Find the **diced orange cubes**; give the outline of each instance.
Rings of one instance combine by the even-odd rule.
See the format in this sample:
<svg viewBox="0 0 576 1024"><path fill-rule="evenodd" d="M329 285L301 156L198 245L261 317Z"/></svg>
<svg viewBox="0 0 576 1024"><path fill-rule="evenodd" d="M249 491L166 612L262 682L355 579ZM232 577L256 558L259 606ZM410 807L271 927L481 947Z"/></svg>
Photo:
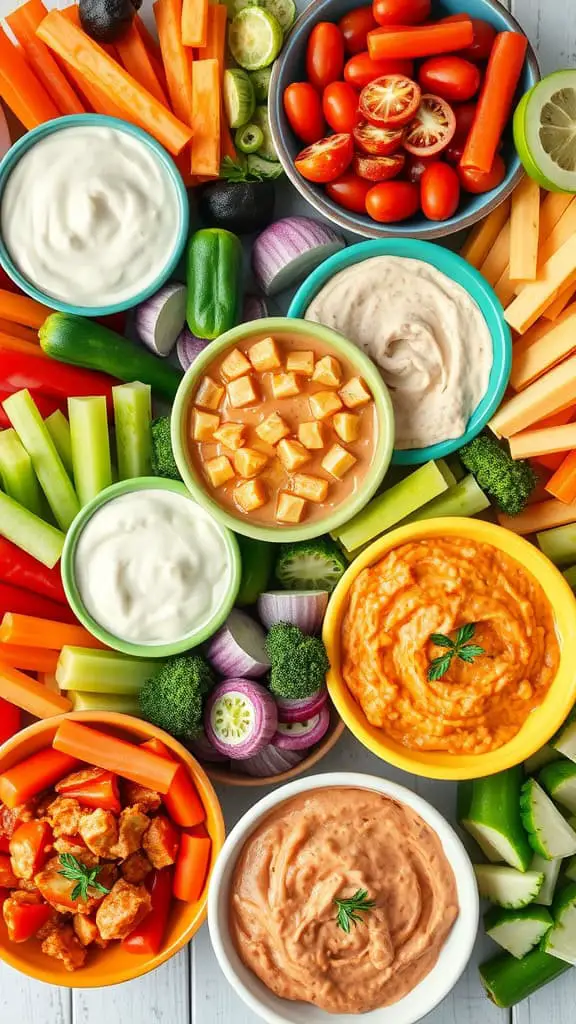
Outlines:
<svg viewBox="0 0 576 1024"><path fill-rule="evenodd" d="M223 423L214 433L213 436L214 440L219 442L229 449L235 451L242 447L245 443L245 424L233 422Z"/></svg>
<svg viewBox="0 0 576 1024"><path fill-rule="evenodd" d="M301 423L298 428L298 437L300 442L308 449L313 450L322 449L324 445L323 431L322 424L315 420Z"/></svg>
<svg viewBox="0 0 576 1024"><path fill-rule="evenodd" d="M296 524L301 521L305 506L305 501L294 494L286 492L280 492L278 496L276 514L277 521Z"/></svg>
<svg viewBox="0 0 576 1024"><path fill-rule="evenodd" d="M339 387L342 380L342 371L339 361L333 356L327 355L320 359L316 364L312 377L313 381L326 385L326 386Z"/></svg>
<svg viewBox="0 0 576 1024"><path fill-rule="evenodd" d="M253 379L249 376L242 376L228 383L227 388L227 394L230 405L236 408L240 408L255 404L258 400L258 394Z"/></svg>
<svg viewBox="0 0 576 1024"><path fill-rule="evenodd" d="M241 484L237 485L234 490L234 498L237 505L246 513L253 511L261 507L266 503L267 497L265 486L261 480L251 480Z"/></svg>
<svg viewBox="0 0 576 1024"><path fill-rule="evenodd" d="M204 467L211 484L214 488L218 488L227 482L235 476L234 470L230 461L226 456L221 455L207 461Z"/></svg>
<svg viewBox="0 0 576 1024"><path fill-rule="evenodd" d="M341 480L357 461L355 456L338 444L334 444L325 456L321 464L324 469L337 479Z"/></svg>
<svg viewBox="0 0 576 1024"><path fill-rule="evenodd" d="M291 472L296 470L309 461L311 457L310 453L299 441L295 440L282 439L278 444L277 449L278 456L282 464L287 471Z"/></svg>
<svg viewBox="0 0 576 1024"><path fill-rule="evenodd" d="M314 369L314 352L306 350L293 350L287 355L286 362L286 371L306 376L312 376Z"/></svg>
<svg viewBox="0 0 576 1024"><path fill-rule="evenodd" d="M195 402L197 405L210 410L214 410L218 409L224 395L225 391L223 387L215 382L210 376L204 376L201 381L196 395Z"/></svg>
<svg viewBox="0 0 576 1024"><path fill-rule="evenodd" d="M249 348L248 355L251 363L254 369L258 372L262 372L276 370L281 368L282 364L281 356L277 345L275 341L271 336L256 343Z"/></svg>
<svg viewBox="0 0 576 1024"><path fill-rule="evenodd" d="M364 382L360 377L353 377L348 380L340 390L339 394L346 407L353 409L367 404L373 397Z"/></svg>
<svg viewBox="0 0 576 1024"><path fill-rule="evenodd" d="M358 439L360 431L360 417L354 413L348 412L340 412L333 416L332 424L336 433L342 441L349 443L356 441Z"/></svg>
<svg viewBox="0 0 576 1024"><path fill-rule="evenodd" d="M342 401L337 393L330 391L320 391L311 395L309 399L311 411L315 418L321 420L326 419L342 409Z"/></svg>
<svg viewBox="0 0 576 1024"><path fill-rule="evenodd" d="M238 348L231 350L222 363L220 372L226 381L232 381L243 376L251 371L251 365L248 359Z"/></svg>
<svg viewBox="0 0 576 1024"><path fill-rule="evenodd" d="M290 429L288 425L278 413L274 411L255 428L255 432L261 440L271 445L276 444L290 433Z"/></svg>
<svg viewBox="0 0 576 1024"><path fill-rule="evenodd" d="M212 440L214 432L218 427L221 419L218 415L198 409L194 409L193 418L193 439L196 441L205 441Z"/></svg>
<svg viewBox="0 0 576 1024"><path fill-rule="evenodd" d="M273 396L277 399L293 397L300 393L300 385L295 374L293 372L289 373L274 374L272 378L272 388Z"/></svg>
<svg viewBox="0 0 576 1024"><path fill-rule="evenodd" d="M323 478L311 475L296 473L293 478L293 493L302 498L318 503L323 502L326 498L328 491L329 485L328 481Z"/></svg>
<svg viewBox="0 0 576 1024"><path fill-rule="evenodd" d="M252 448L244 447L236 451L233 458L234 468L239 475L247 479L257 476L262 470L268 461L268 456L265 454Z"/></svg>

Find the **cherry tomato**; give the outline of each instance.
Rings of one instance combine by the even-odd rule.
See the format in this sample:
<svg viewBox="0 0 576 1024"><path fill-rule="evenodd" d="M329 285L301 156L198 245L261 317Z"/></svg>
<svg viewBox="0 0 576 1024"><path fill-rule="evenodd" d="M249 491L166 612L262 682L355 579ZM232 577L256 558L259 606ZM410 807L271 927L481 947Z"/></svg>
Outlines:
<svg viewBox="0 0 576 1024"><path fill-rule="evenodd" d="M428 219L436 221L443 221L453 216L457 209L460 196L460 184L457 172L447 164L442 162L433 162L425 171L420 181L420 196L422 211Z"/></svg>
<svg viewBox="0 0 576 1024"><path fill-rule="evenodd" d="M466 20L471 20L473 28L473 43L459 52L466 57L471 60L480 61L489 59L492 47L497 31L490 23L476 18L469 18L468 14L462 13L454 14L441 19L441 22L450 22Z"/></svg>
<svg viewBox="0 0 576 1024"><path fill-rule="evenodd" d="M373 156L357 154L354 158L352 167L355 173L362 178L373 181L385 181L396 177L402 170L405 162L405 158L403 154L396 154L392 156Z"/></svg>
<svg viewBox="0 0 576 1024"><path fill-rule="evenodd" d="M358 95L351 85L345 82L333 82L328 85L324 91L322 101L322 107L325 119L335 133L352 133L358 117Z"/></svg>
<svg viewBox="0 0 576 1024"><path fill-rule="evenodd" d="M427 94L422 96L419 108L414 118L405 130L403 145L407 151L416 155L430 157L442 151L451 141L455 133L456 125L455 116L451 108L442 98Z"/></svg>
<svg viewBox="0 0 576 1024"><path fill-rule="evenodd" d="M283 98L285 112L292 129L299 139L309 144L317 141L325 135L325 126L320 96L309 82L291 83L285 90Z"/></svg>
<svg viewBox="0 0 576 1024"><path fill-rule="evenodd" d="M506 173L506 166L501 155L497 153L495 157L489 172L485 172L472 168L458 166L458 174L462 188L466 191L475 194L481 194L489 191L498 186L504 178Z"/></svg>
<svg viewBox="0 0 576 1024"><path fill-rule="evenodd" d="M446 100L462 102L468 100L477 93L480 85L481 76L478 67L473 63L458 56L447 55L432 57L423 62L419 69L418 79L421 86L424 91L433 93Z"/></svg>
<svg viewBox="0 0 576 1024"><path fill-rule="evenodd" d="M476 103L472 102L457 104L451 105L456 119L456 129L454 138L460 140L466 140L475 117L476 111Z"/></svg>
<svg viewBox="0 0 576 1024"><path fill-rule="evenodd" d="M421 24L429 17L431 10L431 0L373 0L373 13L378 24L382 26L392 26Z"/></svg>
<svg viewBox="0 0 576 1024"><path fill-rule="evenodd" d="M358 177L351 171L346 171L342 176L326 185L326 192L329 197L340 206L353 212L361 214L366 213L366 197L372 186L371 182Z"/></svg>
<svg viewBox="0 0 576 1024"><path fill-rule="evenodd" d="M455 136L451 143L446 148L442 153L442 157L450 164L454 166L458 166L463 154L465 141L461 139L460 140Z"/></svg>
<svg viewBox="0 0 576 1024"><path fill-rule="evenodd" d="M402 127L413 119L419 107L421 94L419 86L409 78L401 75L385 75L365 86L360 95L359 108L363 118L381 127L394 128Z"/></svg>
<svg viewBox="0 0 576 1024"><path fill-rule="evenodd" d="M306 55L306 67L308 80L317 89L321 91L330 83L341 78L344 64L344 38L338 26L330 22L320 22L313 28L308 40Z"/></svg>
<svg viewBox="0 0 576 1024"><path fill-rule="evenodd" d="M346 50L350 54L356 54L367 49L367 33L377 26L373 13L371 4L364 6L358 7L350 11L340 19L338 25L343 36Z"/></svg>
<svg viewBox="0 0 576 1024"><path fill-rule="evenodd" d="M403 129L389 129L376 126L365 120L361 120L355 125L353 132L355 143L363 152L373 155L382 156L387 156L399 149L403 136Z"/></svg>
<svg viewBox="0 0 576 1024"><path fill-rule="evenodd" d="M351 134L337 134L325 138L309 146L299 153L295 160L295 167L304 178L315 183L326 183L335 180L347 169L352 160L354 152L353 140Z"/></svg>
<svg viewBox="0 0 576 1024"><path fill-rule="evenodd" d="M425 158L408 153L406 159L404 170L405 176L410 182L417 183L419 182L425 170L429 167L432 162L433 158Z"/></svg>
<svg viewBox="0 0 576 1024"><path fill-rule="evenodd" d="M373 187L368 193L366 200L366 211L375 220L381 223L391 223L407 219L412 216L418 211L420 203L420 191L418 186L409 182L399 180L383 182Z"/></svg>
<svg viewBox="0 0 576 1024"><path fill-rule="evenodd" d="M344 79L359 90L363 88L375 79L390 74L397 74L412 78L414 71L413 61L401 59L379 60L373 60L366 51L357 54L348 61L344 68Z"/></svg>

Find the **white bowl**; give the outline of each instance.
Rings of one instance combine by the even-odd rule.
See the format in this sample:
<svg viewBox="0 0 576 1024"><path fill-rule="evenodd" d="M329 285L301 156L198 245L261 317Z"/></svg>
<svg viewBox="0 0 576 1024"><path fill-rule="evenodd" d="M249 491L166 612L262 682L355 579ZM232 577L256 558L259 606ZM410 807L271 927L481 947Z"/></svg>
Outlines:
<svg viewBox="0 0 576 1024"><path fill-rule="evenodd" d="M419 814L438 835L455 876L460 911L436 964L426 977L406 996L394 1004L361 1015L365 1024L414 1024L431 1011L451 991L466 967L476 939L479 916L479 902L476 882L468 854L452 827L430 804L404 787L377 777L349 772L334 772L298 779L276 790L259 801L242 817L226 839L212 875L208 900L208 918L211 941L220 966L235 991L252 1011L269 1024L349 1024L352 1015L329 1013L310 1004L279 999L240 960L230 936L228 924L230 882L239 854L246 840L271 810L296 795L315 789L334 787L360 788L374 791L405 804Z"/></svg>

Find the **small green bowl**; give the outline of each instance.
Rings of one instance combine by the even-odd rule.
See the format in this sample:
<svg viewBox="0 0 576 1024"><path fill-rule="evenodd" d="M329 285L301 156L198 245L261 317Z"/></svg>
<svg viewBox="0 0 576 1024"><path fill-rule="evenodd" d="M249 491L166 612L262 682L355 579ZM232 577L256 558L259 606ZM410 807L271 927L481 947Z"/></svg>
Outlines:
<svg viewBox="0 0 576 1024"><path fill-rule="evenodd" d="M107 646L124 654L146 658L163 658L178 654L197 646L212 636L224 622L232 609L239 589L241 576L241 559L240 552L235 536L221 524L217 523L227 548L231 570L231 580L225 599L210 619L200 628L192 631L180 639L169 643L138 644L117 637L99 624L86 609L77 586L75 574L75 553L81 533L92 516L103 506L113 499L129 493L147 490L159 490L172 492L185 497L194 504L186 487L180 482L154 477L141 477L119 482L107 488L86 505L75 518L67 534L61 561L62 580L67 599L76 617L90 633Z"/></svg>
<svg viewBox="0 0 576 1024"><path fill-rule="evenodd" d="M173 406L171 421L171 439L177 465L184 482L195 499L226 527L245 536L273 543L292 542L310 539L334 530L359 512L375 494L383 479L391 460L394 436L394 421L391 399L381 376L374 363L356 346L335 331L318 324L298 319L275 317L244 323L232 329L213 342L196 358L180 383ZM193 395L201 377L216 357L239 341L256 334L268 333L272 335L282 331L314 338L348 359L369 386L374 397L378 420L378 434L372 463L358 492L324 519L294 527L264 526L236 516L223 508L207 491L204 480L189 458L187 447L188 418Z"/></svg>

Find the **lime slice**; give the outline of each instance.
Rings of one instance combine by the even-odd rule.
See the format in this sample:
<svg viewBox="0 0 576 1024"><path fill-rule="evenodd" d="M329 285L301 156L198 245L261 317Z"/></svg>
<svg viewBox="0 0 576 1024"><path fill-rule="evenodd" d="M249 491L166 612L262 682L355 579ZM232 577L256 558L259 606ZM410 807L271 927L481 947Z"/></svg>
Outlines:
<svg viewBox="0 0 576 1024"><path fill-rule="evenodd" d="M283 41L283 34L282 29L276 18L265 9L260 7L250 6L239 12L231 23L229 31L229 47L233 57L240 66L248 70L259 70L268 66L274 61L280 51Z"/></svg>
<svg viewBox="0 0 576 1024"><path fill-rule="evenodd" d="M235 136L235 143L236 147L240 152L248 154L257 152L260 148L264 140L264 136L262 130L258 124L249 123L237 129Z"/></svg>
<svg viewBox="0 0 576 1024"><path fill-rule="evenodd" d="M253 87L250 79L246 72L238 68L225 69L223 83L223 95L225 112L229 127L235 129L247 123L251 118L255 108L255 100Z"/></svg>
<svg viewBox="0 0 576 1024"><path fill-rule="evenodd" d="M576 193L576 70L566 70L553 73L534 86L522 99L514 115L514 139L520 159L528 174L547 190Z"/></svg>

